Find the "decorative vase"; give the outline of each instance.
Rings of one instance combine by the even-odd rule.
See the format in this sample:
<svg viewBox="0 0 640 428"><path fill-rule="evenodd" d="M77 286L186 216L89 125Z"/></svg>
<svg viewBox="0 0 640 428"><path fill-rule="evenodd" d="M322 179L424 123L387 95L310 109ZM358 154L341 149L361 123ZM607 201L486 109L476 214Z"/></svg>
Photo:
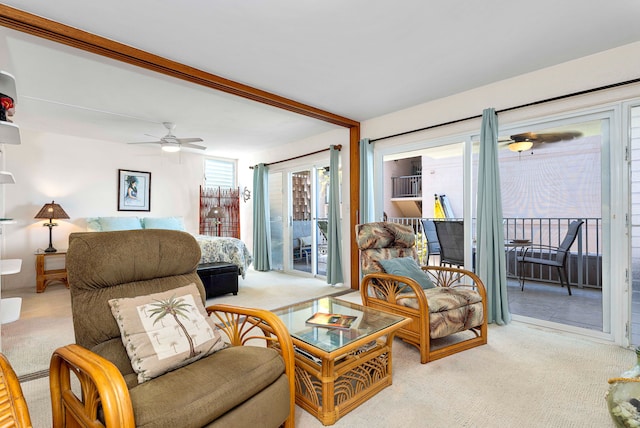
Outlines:
<svg viewBox="0 0 640 428"><path fill-rule="evenodd" d="M640 428L640 346L635 349L637 361L635 366L624 372L617 378L609 379L610 388L607 393L606 398L609 412L616 426L621 428L636 427Z"/></svg>

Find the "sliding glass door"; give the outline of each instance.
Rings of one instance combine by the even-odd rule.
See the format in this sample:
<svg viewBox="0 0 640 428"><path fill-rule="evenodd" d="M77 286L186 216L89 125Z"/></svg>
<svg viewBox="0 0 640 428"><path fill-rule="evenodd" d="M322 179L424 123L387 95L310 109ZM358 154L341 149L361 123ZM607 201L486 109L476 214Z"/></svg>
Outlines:
<svg viewBox="0 0 640 428"><path fill-rule="evenodd" d="M292 251L289 253L292 269L296 271L311 273L312 267L313 228L314 194L315 183L312 169L305 169L295 171L290 173L290 220L291 227L289 241Z"/></svg>
<svg viewBox="0 0 640 428"><path fill-rule="evenodd" d="M328 203L329 167L313 165L287 170L270 172L270 210L271 214L273 269L302 275L325 276L327 263L327 246L326 235L328 212Z"/></svg>
<svg viewBox="0 0 640 428"><path fill-rule="evenodd" d="M609 307L610 297L609 281L603 281L603 270L609 256L602 251L607 232L606 213L610 205L608 188L609 178L610 119L606 113L535 124L500 131L498 156L504 229L509 309L514 318L542 325L559 326L567 330L584 329L596 333L611 333L611 323ZM570 223L577 220L584 222L567 254L564 265L559 268L541 264L520 264L517 259L524 255L544 259L555 258L556 251L567 234ZM571 290L561 284L561 274L566 274ZM474 170L477 164L477 155L474 155Z"/></svg>
<svg viewBox="0 0 640 428"><path fill-rule="evenodd" d="M640 345L640 106L635 106L630 109L629 127L630 131L629 157L630 163L630 172L629 176L630 186L630 209L631 213L630 230L631 237L630 248L630 276L631 286L630 290L631 298L630 312L631 316L631 321L629 325L630 345L635 347Z"/></svg>
<svg viewBox="0 0 640 428"><path fill-rule="evenodd" d="M556 119L502 127L500 131L498 158L500 169L508 286L509 307L514 319L604 338L611 338L618 334L622 321L611 304L625 292L611 268L611 222L613 209L620 214L620 207L615 205L611 168L614 110L604 110ZM387 220L411 225L416 232L418 254L422 263L439 264L438 254L429 254L422 220L439 220L462 219L465 225L465 268L474 270L478 148L478 138L470 135L433 141L413 142L404 146L397 144L376 146L376 176L381 177L376 198L376 206ZM585 222L567 257L566 272L571 285L572 295L560 284L558 272L554 267L520 269L518 257L535 246L559 247L572 220L581 220Z"/></svg>

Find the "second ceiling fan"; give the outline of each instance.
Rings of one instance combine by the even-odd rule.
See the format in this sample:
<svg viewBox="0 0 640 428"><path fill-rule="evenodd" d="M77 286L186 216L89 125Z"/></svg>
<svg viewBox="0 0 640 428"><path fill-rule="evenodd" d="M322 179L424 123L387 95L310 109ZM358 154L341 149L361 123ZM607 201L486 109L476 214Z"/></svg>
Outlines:
<svg viewBox="0 0 640 428"><path fill-rule="evenodd" d="M512 135L508 139L498 141L501 143L505 144L511 151L518 152L529 150L535 145L543 143L552 143L570 140L581 137L582 133L578 131L566 131L564 132L551 132L541 133L529 132Z"/></svg>
<svg viewBox="0 0 640 428"><path fill-rule="evenodd" d="M176 125L171 122L163 122L163 124L168 131L168 133L163 137L156 141L134 142L128 144L160 144L163 151L170 152L177 152L181 150L182 147L200 150L206 150L206 147L198 145L192 143L204 141L203 139L195 137L196 138L178 138L172 133Z"/></svg>

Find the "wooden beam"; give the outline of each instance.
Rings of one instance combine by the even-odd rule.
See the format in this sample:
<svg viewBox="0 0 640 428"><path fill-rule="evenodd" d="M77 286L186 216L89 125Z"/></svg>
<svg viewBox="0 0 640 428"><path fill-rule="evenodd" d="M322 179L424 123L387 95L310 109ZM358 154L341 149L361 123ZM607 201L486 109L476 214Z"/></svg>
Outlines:
<svg viewBox="0 0 640 428"><path fill-rule="evenodd" d="M355 228L358 223L359 211L359 196L360 190L359 185L360 169L359 154L360 126L350 128L350 148L349 152L350 164L350 204L351 208L349 213L350 217L350 228L349 232L350 240L350 264L351 268L350 277L351 284L347 284L353 289L358 290L360 285L359 260L359 251L356 243Z"/></svg>
<svg viewBox="0 0 640 428"><path fill-rule="evenodd" d="M359 203L359 154L360 122L341 116L274 94L227 79L100 36L4 5L0 4L0 25L12 29L136 66L227 93L343 127L350 129L350 147L349 154L350 176L350 235L351 252L349 260L351 265L350 288L359 289L359 263L357 246L355 242L355 227L358 221Z"/></svg>
<svg viewBox="0 0 640 428"><path fill-rule="evenodd" d="M4 5L0 5L0 25L86 51L147 69L258 102L347 128L359 126L359 122L274 94L215 75L106 38L35 15Z"/></svg>

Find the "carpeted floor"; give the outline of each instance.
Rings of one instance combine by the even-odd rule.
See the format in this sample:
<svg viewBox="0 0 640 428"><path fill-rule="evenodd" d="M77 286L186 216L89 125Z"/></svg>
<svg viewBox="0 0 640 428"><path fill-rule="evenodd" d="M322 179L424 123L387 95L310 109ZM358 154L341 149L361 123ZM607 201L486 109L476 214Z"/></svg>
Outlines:
<svg viewBox="0 0 640 428"><path fill-rule="evenodd" d="M427 427L431 428L468 427L545 427L613 427L607 411L604 398L608 387L607 380L633 365L636 359L633 351L579 336L539 328L515 322L507 326L489 325L489 344L424 365L420 364L418 350L397 339L393 344L393 384L339 420L334 427ZM270 309L317 296L350 291L343 288L332 288L321 282L269 273L250 272L245 281L241 280L239 295L216 298L215 302L261 307ZM35 428L49 427L51 423L47 378L25 381L22 386L30 408ZM304 410L296 408L296 426L305 428L323 427L320 422ZM70 333L63 321L59 321L54 334L62 337ZM47 332L41 331L29 346L42 352L36 345L41 340L46 341ZM350 293L339 297L355 302L361 301L357 293ZM57 324L51 319L41 321L40 329L45 330L44 326ZM2 326L3 351L7 345L6 328ZM25 347L21 346L20 358L30 358ZM33 356L34 365L41 365L40 357ZM9 359L14 364L20 364L14 356Z"/></svg>

